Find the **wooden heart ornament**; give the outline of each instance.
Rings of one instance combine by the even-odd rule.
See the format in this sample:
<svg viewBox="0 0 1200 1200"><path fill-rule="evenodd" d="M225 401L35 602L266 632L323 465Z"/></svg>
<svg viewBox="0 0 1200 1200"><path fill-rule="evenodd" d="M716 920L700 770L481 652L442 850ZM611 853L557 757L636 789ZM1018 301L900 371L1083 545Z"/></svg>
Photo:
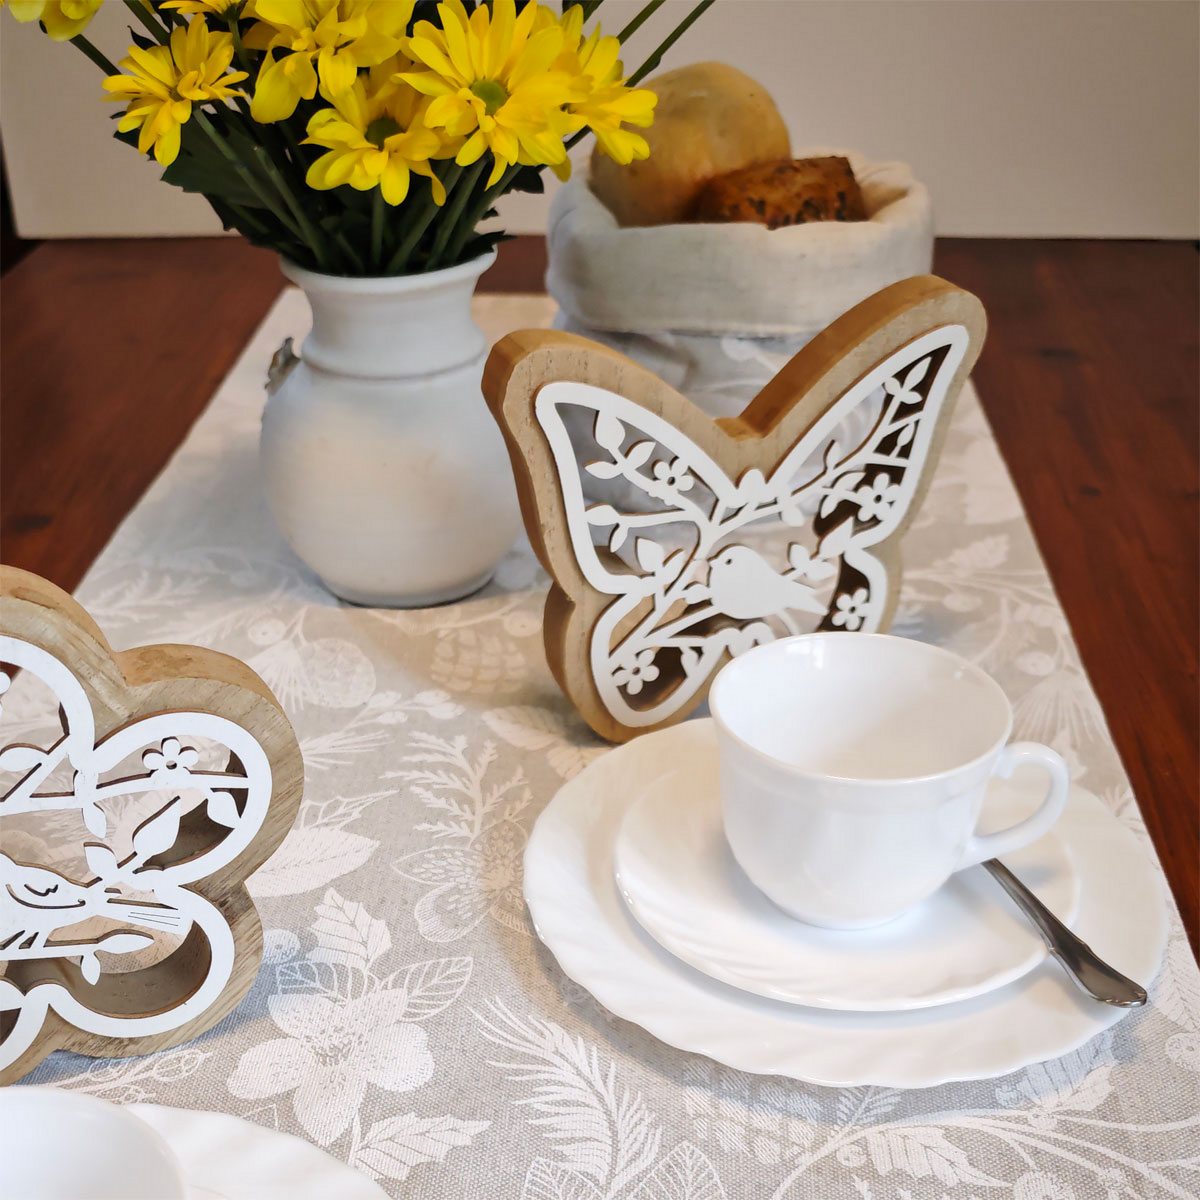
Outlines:
<svg viewBox="0 0 1200 1200"><path fill-rule="evenodd" d="M715 671L732 655L774 637L815 630L885 629L896 603L899 580L898 540L923 498L954 401L982 346L986 318L977 298L934 276L896 283L853 308L794 356L738 417L714 421L650 372L613 350L565 333L520 331L496 344L485 367L483 391L507 441L528 536L553 582L545 610L544 633L548 661L559 684L594 730L615 741L678 722L703 700Z"/></svg>
<svg viewBox="0 0 1200 1200"><path fill-rule="evenodd" d="M294 732L267 686L243 663L212 650L165 644L114 653L88 614L68 595L36 575L0 566L0 1083L19 1078L58 1047L100 1057L148 1053L192 1038L224 1017L250 989L262 955L262 929L243 880L273 852L293 823L304 786L302 761Z"/></svg>

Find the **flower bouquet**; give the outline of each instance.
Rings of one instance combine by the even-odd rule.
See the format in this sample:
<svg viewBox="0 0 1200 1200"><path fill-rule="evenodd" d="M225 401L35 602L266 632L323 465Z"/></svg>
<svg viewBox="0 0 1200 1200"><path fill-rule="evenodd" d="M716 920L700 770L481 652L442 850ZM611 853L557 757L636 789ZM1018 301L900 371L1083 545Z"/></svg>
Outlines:
<svg viewBox="0 0 1200 1200"><path fill-rule="evenodd" d="M427 272L479 257L505 235L476 229L508 190L541 191L543 168L569 174L568 148L591 130L605 154L622 164L648 155L647 142L635 131L652 123L655 95L635 86L713 0L699 0L639 69L625 76L619 48L665 1L649 0L615 37L587 28L604 0L582 0L559 11L528 0L124 0L138 26L125 57L115 65L85 34L102 0L6 0L17 21L39 21L49 37L74 44L104 71L107 96L122 105L114 135L160 163L166 183L204 195L224 225L305 269L350 276Z"/></svg>
<svg viewBox="0 0 1200 1200"><path fill-rule="evenodd" d="M649 0L616 36L604 35L594 19L604 0L585 0L559 9L528 0L123 0L139 27L118 66L88 39L86 29L102 0L7 0L17 21L39 20L48 37L73 43L104 71L103 88L119 105L115 136L161 164L165 182L205 197L225 226L280 254L284 273L306 292L313 318L299 357L286 340L272 364L261 446L265 493L286 541L337 596L366 605L421 606L466 595L485 583L517 534L519 519L508 459L478 388L488 343L472 318L471 293L503 233L478 229L508 190L541 191L543 169L569 174L568 149L591 130L603 152L624 165L650 153L639 131L652 123L656 95L636 85L714 0L698 0L638 69L626 77L620 46L665 3Z"/></svg>

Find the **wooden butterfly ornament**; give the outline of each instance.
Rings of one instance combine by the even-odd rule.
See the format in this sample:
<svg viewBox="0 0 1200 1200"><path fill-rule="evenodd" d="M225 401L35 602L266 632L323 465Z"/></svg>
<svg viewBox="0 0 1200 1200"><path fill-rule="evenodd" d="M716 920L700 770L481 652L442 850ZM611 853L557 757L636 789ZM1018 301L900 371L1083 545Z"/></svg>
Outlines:
<svg viewBox="0 0 1200 1200"><path fill-rule="evenodd" d="M244 879L267 859L292 826L301 800L304 767L294 731L266 685L244 663L206 648L156 644L114 653L85 609L48 581L14 568L0 567L0 1085L18 1079L56 1048L103 1057L146 1053L178 1044L211 1027L234 1008L251 988L262 954L262 930Z"/></svg>
<svg viewBox="0 0 1200 1200"><path fill-rule="evenodd" d="M898 541L924 496L954 402L982 346L987 321L978 298L938 278L924 275L889 286L846 313L792 358L737 417L713 420L656 376L608 347L557 331L520 331L496 344L485 367L483 391L508 444L525 525L534 550L553 580L545 611L544 634L548 662L559 684L594 731L616 742L678 722L703 701L714 674L728 658L774 637L817 630L881 630L890 622L899 587Z"/></svg>

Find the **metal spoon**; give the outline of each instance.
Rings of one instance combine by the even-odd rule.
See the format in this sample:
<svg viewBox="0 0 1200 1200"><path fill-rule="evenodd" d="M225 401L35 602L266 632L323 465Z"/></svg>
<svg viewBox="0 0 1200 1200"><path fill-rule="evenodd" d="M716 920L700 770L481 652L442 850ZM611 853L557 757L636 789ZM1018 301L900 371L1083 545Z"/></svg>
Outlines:
<svg viewBox="0 0 1200 1200"><path fill-rule="evenodd" d="M1023 884L998 859L989 859L982 863L1039 931L1050 951L1081 990L1103 1003L1125 1008L1143 1006L1147 1000L1146 990L1105 962L1084 942L1069 929Z"/></svg>

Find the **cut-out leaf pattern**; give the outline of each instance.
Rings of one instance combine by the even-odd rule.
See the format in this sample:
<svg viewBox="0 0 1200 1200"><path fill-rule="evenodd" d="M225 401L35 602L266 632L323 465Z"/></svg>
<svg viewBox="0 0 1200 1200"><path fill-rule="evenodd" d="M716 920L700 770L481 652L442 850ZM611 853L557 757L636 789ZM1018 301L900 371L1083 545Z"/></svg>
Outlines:
<svg viewBox="0 0 1200 1200"><path fill-rule="evenodd" d="M612 462L598 461L586 464L585 470L594 477L602 479L613 479L622 473L619 464Z"/></svg>
<svg viewBox="0 0 1200 1200"><path fill-rule="evenodd" d="M178 837L181 813L181 805L176 801L172 801L166 808L139 828L133 836L133 848L140 859L147 859L164 852L174 845Z"/></svg>
<svg viewBox="0 0 1200 1200"><path fill-rule="evenodd" d="M623 426L617 418L606 412L597 413L594 429L594 434L597 444L613 453L618 453L625 436L625 431Z"/></svg>
<svg viewBox="0 0 1200 1200"><path fill-rule="evenodd" d="M210 820L228 827L236 826L239 816L239 810L232 794L226 791L214 791L208 799L207 814Z"/></svg>
<svg viewBox="0 0 1200 1200"><path fill-rule="evenodd" d="M0 750L0 770L9 771L25 771L30 770L42 764L45 759L45 752L37 747L17 744L11 744Z"/></svg>
<svg viewBox="0 0 1200 1200"><path fill-rule="evenodd" d="M658 543L647 538L638 538L635 544L635 552L639 565L646 571L652 573L660 569L664 561L665 552Z"/></svg>

